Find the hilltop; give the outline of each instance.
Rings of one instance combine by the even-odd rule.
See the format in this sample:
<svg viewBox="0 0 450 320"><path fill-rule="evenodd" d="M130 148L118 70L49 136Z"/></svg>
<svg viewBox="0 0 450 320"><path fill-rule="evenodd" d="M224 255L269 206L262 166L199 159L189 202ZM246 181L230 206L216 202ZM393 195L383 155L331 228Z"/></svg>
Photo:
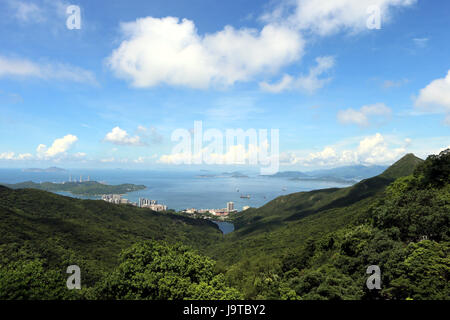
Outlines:
<svg viewBox="0 0 450 320"><path fill-rule="evenodd" d="M290 221L300 219L309 215L332 209L340 208L354 204L367 198L375 196L381 192L392 182L398 178L411 174L419 164L424 161L411 154L407 154L388 168L382 173L374 177L363 180L350 187L342 188L332 188L295 193L279 197L271 201L265 205L257 209L253 208L236 214L231 216L237 230L242 229L241 232L251 232L256 231L260 228L265 229L270 229L279 225L284 221Z"/></svg>
<svg viewBox="0 0 450 320"><path fill-rule="evenodd" d="M372 166L356 165L351 166L346 166L329 169L315 170L306 172L294 171L287 171L279 172L273 175L268 176L266 177L279 178L287 178L291 180L318 180L325 181L350 182L356 182L382 173L387 167L385 166L380 166L376 165Z"/></svg>
<svg viewBox="0 0 450 320"><path fill-rule="evenodd" d="M226 275L229 284L239 289L247 299L447 299L450 295L450 280L448 276L450 265L450 154L443 152L438 156L429 156L425 162L412 155L407 155L377 176L362 181L352 187L328 189L297 193L277 198L259 209L250 209L235 215L236 231L225 236L225 240L210 248L208 253L217 260L221 269ZM368 265L379 265L383 273L383 287L381 291L370 292L365 285L366 269Z"/></svg>
<svg viewBox="0 0 450 320"><path fill-rule="evenodd" d="M385 178L392 179L396 179L400 177L409 175L413 173L415 168L425 161L415 156L415 155L411 153L406 155L396 162L383 172L380 176Z"/></svg>
<svg viewBox="0 0 450 320"><path fill-rule="evenodd" d="M201 219L195 220L175 214L157 213L148 209L114 205L102 201L74 199L35 189L11 189L0 186L0 297L16 297L18 291L27 298L67 297L61 273L67 265L76 264L82 268L85 288L80 291L83 297L115 299L174 298L218 299L223 296L250 299L448 299L450 293L450 155L448 151L422 161L408 154L379 175L362 181L349 188L336 188L297 193L277 198L258 209L251 209L235 215L236 231L223 236L214 223ZM382 290L369 291L365 284L367 279L366 268L377 264L382 270ZM176 241L198 250L200 254L178 246ZM170 245L153 242L140 242L150 240L166 240Z"/></svg>

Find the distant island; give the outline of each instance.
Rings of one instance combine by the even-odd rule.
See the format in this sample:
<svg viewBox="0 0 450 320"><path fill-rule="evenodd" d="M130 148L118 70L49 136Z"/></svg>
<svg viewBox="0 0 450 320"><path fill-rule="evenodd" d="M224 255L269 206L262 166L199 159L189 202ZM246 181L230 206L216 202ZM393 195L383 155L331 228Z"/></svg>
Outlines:
<svg viewBox="0 0 450 320"><path fill-rule="evenodd" d="M95 181L75 182L53 183L49 182L37 183L30 181L24 182L13 184L1 184L7 187L14 189L27 189L25 188L37 189L52 192L69 192L77 195L94 196L106 194L123 194L145 189L147 187L143 185L126 184L114 185L109 185L101 183Z"/></svg>
<svg viewBox="0 0 450 320"><path fill-rule="evenodd" d="M224 172L223 175L232 177L233 178L249 178L249 176L238 171L233 171L235 172Z"/></svg>
<svg viewBox="0 0 450 320"><path fill-rule="evenodd" d="M55 167L50 167L45 169L39 168L32 168L22 169L23 172L44 172L49 173L62 172L66 172L66 170L61 168Z"/></svg>
<svg viewBox="0 0 450 320"><path fill-rule="evenodd" d="M306 172L294 171L289 171L279 172L273 175L269 175L266 177L279 178L286 178L290 180L300 181L303 180L331 181L349 183L354 183L380 174L388 168L385 166L370 166L356 165L354 166L347 166L330 169L318 170Z"/></svg>
<svg viewBox="0 0 450 320"><path fill-rule="evenodd" d="M215 174L204 174L198 175L195 177L200 178L225 178L229 177L236 178L249 178L249 176L244 174L237 171L233 172L223 172L223 173L219 175ZM207 170L202 170L202 172L207 172Z"/></svg>

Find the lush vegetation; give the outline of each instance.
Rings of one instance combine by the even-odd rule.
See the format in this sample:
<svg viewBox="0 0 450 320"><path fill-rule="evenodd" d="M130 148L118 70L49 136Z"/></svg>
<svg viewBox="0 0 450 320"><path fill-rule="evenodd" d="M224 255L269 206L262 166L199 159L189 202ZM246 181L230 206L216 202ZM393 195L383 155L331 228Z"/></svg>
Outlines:
<svg viewBox="0 0 450 320"><path fill-rule="evenodd" d="M210 253L219 261L229 283L237 287L246 298L267 299L450 299L450 193L450 153L446 151L437 156L431 156L424 163L408 155L382 175L364 181L350 188L322 190L282 197L253 212L244 219L242 212L235 217L239 229ZM366 270L369 265L378 265L382 272L382 290L369 291L365 284L367 277ZM393 177L409 174L384 187Z"/></svg>
<svg viewBox="0 0 450 320"><path fill-rule="evenodd" d="M93 297L104 299L154 299L158 300L185 299L239 299L241 296L238 290L226 287L223 274L215 274L213 260L198 254L187 247L178 244L171 246L163 243L153 242L144 242L135 245L121 254L118 267L105 277L93 290Z"/></svg>
<svg viewBox="0 0 450 320"><path fill-rule="evenodd" d="M423 161L411 155L406 156L380 175L360 182L349 188L317 190L280 197L258 209L250 209L233 217L237 231L222 237L214 223L200 219L192 219L175 214L159 214L146 209L108 204L101 201L79 200L31 189L16 190L0 187L0 298L7 299L297 299L450 299L450 151ZM83 290L67 290L65 267L73 264L79 265L82 271ZM368 290L366 268L375 264L381 268L382 290Z"/></svg>
<svg viewBox="0 0 450 320"><path fill-rule="evenodd" d="M30 262L32 266L54 271L66 278L65 269L70 265L79 265L83 271L83 283L90 286L101 278L102 273L110 270L117 265L117 256L121 251L140 241L151 240L164 240L170 243L178 242L200 248L204 247L222 237L217 225L209 221L192 219L178 215L154 212L149 209L110 204L100 200L82 200L66 197L43 191L31 189L13 190L0 186L0 226L2 231L0 235L0 265L6 270L15 269L15 263L21 264Z"/></svg>
<svg viewBox="0 0 450 320"><path fill-rule="evenodd" d="M37 183L30 181L14 184L3 184L3 185L13 189L24 189L28 188L54 192L69 192L73 194L80 195L92 196L106 194L124 194L130 192L141 190L147 187L143 185L126 184L114 185L110 185L104 184L94 181L76 182L54 183L49 182Z"/></svg>

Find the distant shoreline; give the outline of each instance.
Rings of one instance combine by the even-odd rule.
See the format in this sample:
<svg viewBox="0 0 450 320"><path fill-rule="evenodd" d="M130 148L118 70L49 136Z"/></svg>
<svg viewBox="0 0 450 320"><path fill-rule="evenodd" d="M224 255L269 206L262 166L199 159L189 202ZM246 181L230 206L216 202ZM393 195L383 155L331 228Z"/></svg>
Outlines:
<svg viewBox="0 0 450 320"><path fill-rule="evenodd" d="M75 195L92 196L99 196L105 194L125 194L136 191L147 189L146 185L125 184L115 185L108 185L94 181L76 182L71 182L55 183L49 182L37 183L30 181L11 184L0 184L13 189L25 189L29 188L52 192L69 192Z"/></svg>

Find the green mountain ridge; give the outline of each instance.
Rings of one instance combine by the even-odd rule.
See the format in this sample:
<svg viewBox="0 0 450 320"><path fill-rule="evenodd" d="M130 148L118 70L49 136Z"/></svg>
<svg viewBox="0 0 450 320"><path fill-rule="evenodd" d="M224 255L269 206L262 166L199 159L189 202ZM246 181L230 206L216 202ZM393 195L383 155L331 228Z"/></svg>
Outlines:
<svg viewBox="0 0 450 320"><path fill-rule="evenodd" d="M379 176L364 180L350 188L316 190L279 197L260 208L236 214L237 230L226 236L224 241L211 248L208 254L218 261L230 284L237 288L249 299L442 299L448 299L450 295L449 269L450 265L450 152L444 152L437 156L429 156L425 162L411 155L403 157ZM371 293L365 285L366 269L368 265L379 265L383 271L383 290Z"/></svg>
<svg viewBox="0 0 450 320"><path fill-rule="evenodd" d="M411 153L406 155L385 170L380 176L381 177L391 179L395 179L412 174L417 166L425 161L415 156L415 155Z"/></svg>
<svg viewBox="0 0 450 320"><path fill-rule="evenodd" d="M366 198L371 197L384 190L384 188L398 178L412 174L415 169L423 160L411 154L407 154L388 168L380 175L367 179L361 181L350 187L344 188L335 188L315 190L306 192L295 193L279 197L256 209L255 208L240 212L232 216L236 231L247 226L248 231L256 229L259 224L262 228L271 225L278 225L283 221L290 221L300 219L312 214L331 209L343 207L353 204Z"/></svg>
<svg viewBox="0 0 450 320"><path fill-rule="evenodd" d="M0 299L33 299L45 297L49 299L83 298L94 299L219 299L224 298L241 299L448 299L450 295L450 155L448 151L422 161L412 155L405 156L380 175L360 182L351 187L318 190L282 196L257 209L250 209L234 216L236 231L223 236L213 222L186 218L177 214L157 213L141 208L113 205L102 201L74 199L43 191L31 189L14 190L0 186ZM75 295L69 295L65 289L65 269L70 263L82 267L85 288ZM379 265L382 271L382 290L370 291L366 286L368 265ZM200 253L195 253L175 243L188 245Z"/></svg>
<svg viewBox="0 0 450 320"><path fill-rule="evenodd" d="M216 224L205 220L196 220L179 215L154 212L148 209L124 205L115 205L99 200L82 200L33 189L23 189L13 190L0 185L0 224L2 232L0 239L0 245L4 248L25 244L30 245L38 251L42 250L41 245L47 244L50 255L57 256L53 249L51 244L59 245L73 252L90 260L94 260L104 269L114 264L118 253L137 241L149 239L167 240L171 242L179 241L197 247L207 246L211 241L221 238L221 233Z"/></svg>

